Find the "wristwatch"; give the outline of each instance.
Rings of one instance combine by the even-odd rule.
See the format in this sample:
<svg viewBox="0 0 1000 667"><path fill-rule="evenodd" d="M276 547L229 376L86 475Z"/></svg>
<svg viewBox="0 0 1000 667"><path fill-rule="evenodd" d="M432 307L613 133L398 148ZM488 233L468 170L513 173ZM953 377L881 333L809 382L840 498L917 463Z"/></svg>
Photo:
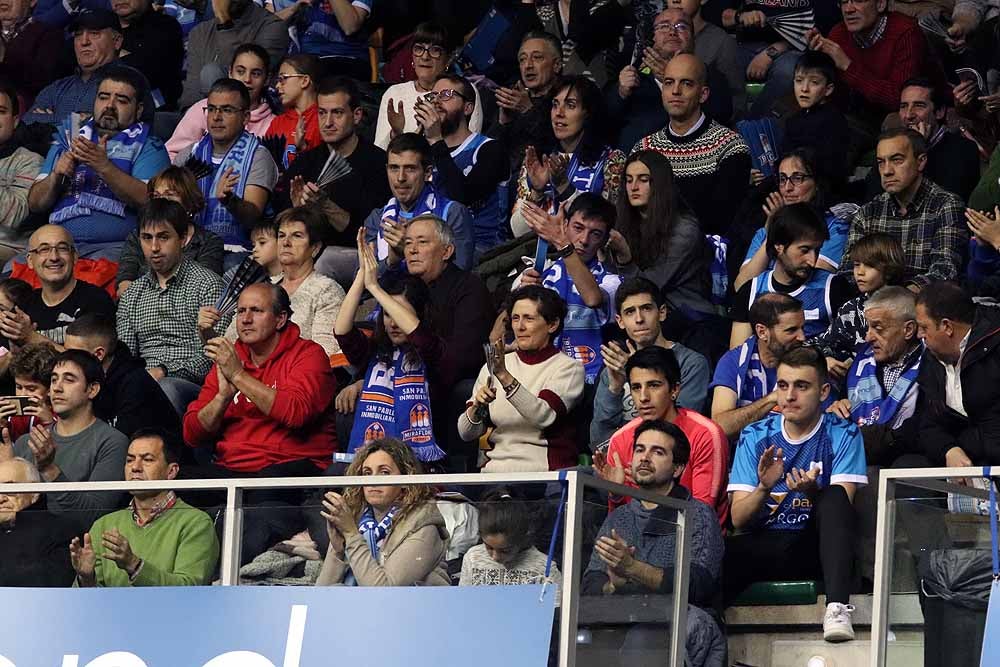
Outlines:
<svg viewBox="0 0 1000 667"><path fill-rule="evenodd" d="M562 248L557 249L555 256L559 259L564 259L568 257L575 252L575 247L571 242Z"/></svg>
<svg viewBox="0 0 1000 667"><path fill-rule="evenodd" d="M766 55L773 60L777 59L783 52L773 45L768 47L765 51Z"/></svg>

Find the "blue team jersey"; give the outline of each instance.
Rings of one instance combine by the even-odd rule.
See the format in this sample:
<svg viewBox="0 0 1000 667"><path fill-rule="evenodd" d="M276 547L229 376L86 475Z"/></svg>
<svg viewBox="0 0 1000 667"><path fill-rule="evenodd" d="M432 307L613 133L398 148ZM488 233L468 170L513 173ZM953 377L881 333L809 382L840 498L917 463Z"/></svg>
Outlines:
<svg viewBox="0 0 1000 667"><path fill-rule="evenodd" d="M819 259L827 262L839 270L845 251L850 226L850 222L827 211L826 220L829 234L829 238L822 246L819 253ZM744 260L743 264L748 263L753 256L766 241L766 229L762 227L757 230L752 239ZM771 260L768 265L769 269L773 267L775 261Z"/></svg>
<svg viewBox="0 0 1000 667"><path fill-rule="evenodd" d="M799 440L791 440L784 431L782 414L772 414L744 428L737 447L727 490L753 492L759 481L757 473L759 459L766 448L772 445L783 450L786 475L793 468L808 470L819 467L818 485L822 489L832 484L846 482L860 484L867 484L866 463L863 440L859 429L856 425L830 413L823 413L822 418L811 433ZM759 518L762 528L773 530L801 530L809 520L812 510L811 500L803 493L789 492L784 474L770 492L770 498L761 509Z"/></svg>
<svg viewBox="0 0 1000 667"><path fill-rule="evenodd" d="M762 364L757 346L758 342L756 336L751 336L743 344L726 352L720 359L715 370L710 388L727 387L737 394L737 407L745 407L765 397L775 388L777 368L767 368Z"/></svg>
<svg viewBox="0 0 1000 667"><path fill-rule="evenodd" d="M468 206L473 218L473 231L477 253L483 253L499 245L503 239L502 222L502 207L501 196L505 189L499 184L496 190L483 200L473 202ZM466 177L478 162L479 147L493 140L479 133L472 133L462 144L451 151L451 157L456 165Z"/></svg>
<svg viewBox="0 0 1000 667"><path fill-rule="evenodd" d="M826 331L833 313L831 302L831 285L835 274L821 270L813 270L809 279L802 285L786 295L796 298L802 303L805 319L804 331L807 339L812 338ZM751 280L748 310L759 296L776 291L772 282L773 270L769 270Z"/></svg>
<svg viewBox="0 0 1000 667"><path fill-rule="evenodd" d="M585 304L565 267L564 260L560 259L549 265L542 274L542 285L558 293L567 304L567 314L561 335L555 343L564 353L579 360L585 366L586 384L595 384L603 367L603 359L600 352L602 341L602 328L613 316L613 305L616 292L621 282L620 275L606 271L603 265L596 258L587 265L604 295L604 302L599 308L591 308Z"/></svg>

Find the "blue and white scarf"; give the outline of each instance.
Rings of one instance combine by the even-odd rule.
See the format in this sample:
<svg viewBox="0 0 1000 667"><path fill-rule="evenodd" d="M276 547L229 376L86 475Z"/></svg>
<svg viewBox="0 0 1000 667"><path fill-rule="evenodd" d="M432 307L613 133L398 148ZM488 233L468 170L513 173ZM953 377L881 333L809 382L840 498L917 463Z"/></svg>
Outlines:
<svg viewBox="0 0 1000 667"><path fill-rule="evenodd" d="M755 335L750 337L739 347L738 370L736 381L737 407L743 407L763 398L771 392L773 381L769 382L767 370L761 361L758 349L758 340Z"/></svg>
<svg viewBox="0 0 1000 667"><path fill-rule="evenodd" d="M602 328L612 317L612 306L615 294L621 282L620 276L607 271L601 262L595 258L587 266L601 290L605 293L605 303L596 309L586 305L565 266L565 262L561 259L548 266L541 277L542 285L558 293L567 304L567 312L562 333L555 343L565 354L578 360L585 366L585 383L592 384L597 380L604 365L600 350L603 341Z"/></svg>
<svg viewBox="0 0 1000 667"><path fill-rule="evenodd" d="M381 215L381 219L383 223L390 220L408 220L420 215L430 213L446 221L452 201L442 194L437 192L431 183L426 183L412 208L408 211L402 210L396 197L392 197L383 209ZM377 259L381 261L386 259L388 255L388 245L383 236L381 226L380 226L377 237L376 248Z"/></svg>
<svg viewBox="0 0 1000 667"><path fill-rule="evenodd" d="M394 505L380 521L375 522L374 509L368 505L358 520L358 531L366 541L368 545L373 559L378 562L380 554L380 543L386 538L391 529L395 515L399 510Z"/></svg>
<svg viewBox="0 0 1000 667"><path fill-rule="evenodd" d="M203 228L221 237L225 245L249 247L249 238L247 233L231 213L215 195L218 183L222 175L231 167L239 178L234 190L236 196L243 198L256 149L260 143L257 137L244 129L218 165L213 162L213 141L210 134L206 134L192 149L192 156L213 167L213 172L197 182L206 199L206 207L200 215L198 222Z"/></svg>
<svg viewBox="0 0 1000 667"><path fill-rule="evenodd" d="M436 445L432 425L431 408L425 365L418 354L397 347L393 353L391 365L374 358L369 365L361 395L358 399L348 452L353 453L368 442L385 437L393 437L405 441L420 462L434 462L445 458L445 453Z"/></svg>
<svg viewBox="0 0 1000 667"><path fill-rule="evenodd" d="M851 405L851 420L859 426L890 424L897 425L912 416L914 405L909 399L916 388L922 353L914 353L907 368L902 372L887 395L878 379L877 363L874 358L871 345L865 343L859 350L847 378L847 395Z"/></svg>
<svg viewBox="0 0 1000 667"><path fill-rule="evenodd" d="M567 171L567 176L570 183L580 192L602 193L605 180L605 171L611 150L610 148L605 148L600 157L596 162L586 165L581 164L576 153L571 157Z"/></svg>
<svg viewBox="0 0 1000 667"><path fill-rule="evenodd" d="M61 223L80 216L88 216L97 212L124 218L126 213L126 206L89 165L78 162L75 168L72 180L63 197L57 202L49 219L50 223ZM106 145L107 155L112 164L124 173L131 175L135 163L147 139L150 129L149 125L140 122L132 125L109 139ZM62 151L57 156L71 149L68 139L70 125L68 119L63 121L54 139ZM80 127L79 136L94 142L98 140L94 119Z"/></svg>

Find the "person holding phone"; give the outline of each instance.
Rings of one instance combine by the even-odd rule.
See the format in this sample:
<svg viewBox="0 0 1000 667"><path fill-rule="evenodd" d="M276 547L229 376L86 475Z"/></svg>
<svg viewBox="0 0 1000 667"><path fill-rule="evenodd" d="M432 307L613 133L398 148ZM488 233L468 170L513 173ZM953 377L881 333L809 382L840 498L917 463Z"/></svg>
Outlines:
<svg viewBox="0 0 1000 667"><path fill-rule="evenodd" d="M50 379L55 360L58 354L54 347L47 343L25 345L13 354L10 369L14 378L15 396L0 397L0 423L6 423L3 428L8 429L9 440L13 441L30 432L35 425L49 427L56 421L49 398Z"/></svg>

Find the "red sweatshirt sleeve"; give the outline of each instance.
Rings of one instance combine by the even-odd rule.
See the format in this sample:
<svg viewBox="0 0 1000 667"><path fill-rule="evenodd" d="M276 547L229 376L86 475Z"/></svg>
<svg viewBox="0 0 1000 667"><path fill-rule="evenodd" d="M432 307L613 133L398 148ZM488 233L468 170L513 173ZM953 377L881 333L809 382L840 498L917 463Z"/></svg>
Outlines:
<svg viewBox="0 0 1000 667"><path fill-rule="evenodd" d="M696 439L691 442L690 458L687 469L691 471L690 492L694 498L703 502L713 508L717 507L721 496L724 492L726 479L726 458L724 454L729 445L718 439L718 435L704 429Z"/></svg>
<svg viewBox="0 0 1000 667"><path fill-rule="evenodd" d="M296 429L302 427L318 417L325 411L336 391L336 383L329 364L329 359L321 346L310 341L301 341L308 344L300 346L293 365L294 371L281 380L269 416L289 428Z"/></svg>
<svg viewBox="0 0 1000 667"><path fill-rule="evenodd" d="M199 411L212 400L218 392L217 368L214 363L204 380L202 388L198 396L188 407L183 419L183 438L186 444L192 447L197 447L209 444L215 439L217 434L209 433L202 425L198 417Z"/></svg>
<svg viewBox="0 0 1000 667"><path fill-rule="evenodd" d="M890 56L892 65L884 70L888 73L888 78L877 78L857 57L853 57L850 66L843 73L844 82L851 88L856 89L867 101L888 109L897 109L903 83L907 80L919 74L925 58L926 42L916 23L908 23L893 41ZM851 39L846 30L841 32L838 25L835 29L837 37L835 40L844 48L843 40Z"/></svg>

